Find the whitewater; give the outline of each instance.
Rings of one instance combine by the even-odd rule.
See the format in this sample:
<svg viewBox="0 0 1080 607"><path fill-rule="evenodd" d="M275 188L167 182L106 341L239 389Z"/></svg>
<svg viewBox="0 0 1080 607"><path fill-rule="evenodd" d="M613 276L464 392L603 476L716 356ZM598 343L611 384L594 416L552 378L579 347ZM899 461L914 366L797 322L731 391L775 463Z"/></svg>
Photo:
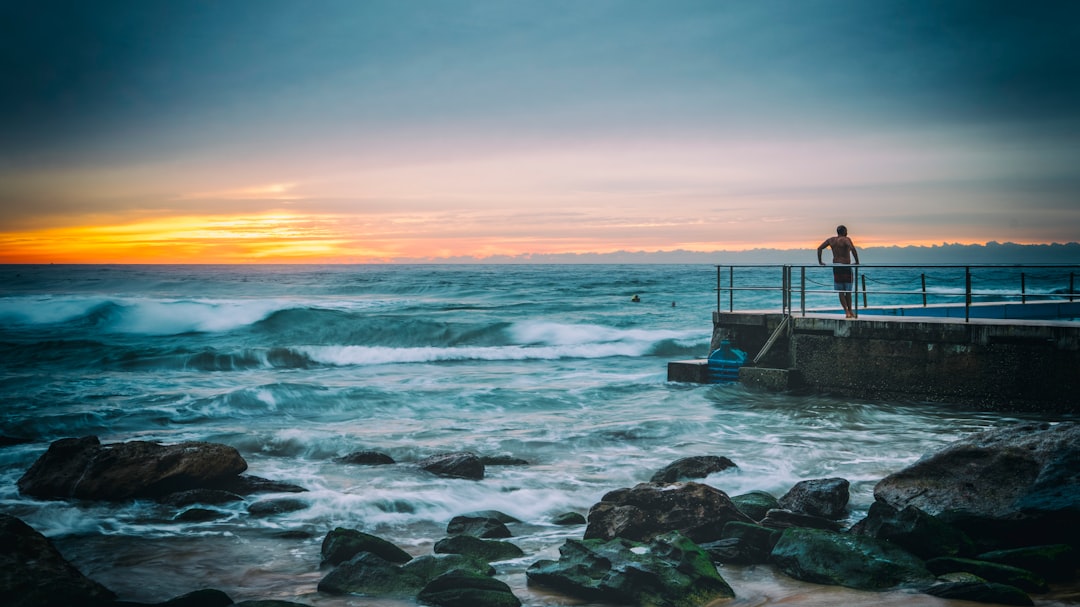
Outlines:
<svg viewBox="0 0 1080 607"><path fill-rule="evenodd" d="M877 480L972 432L1032 419L1060 420L1063 416L1013 415L913 402L871 402L820 396L759 393L734 385L693 385L665 381L668 361L707 357L717 299L714 265L496 265L0 266L0 434L30 441L0 448L0 511L19 517L50 538L75 566L125 599L155 603L204 587L222 589L234 599L284 599L312 605L400 606L414 603L375 598L330 596L317 592L321 539L337 526L379 535L415 555L429 554L453 516L481 510L499 510L524 521L511 529L526 557L494 565L525 605L583 605L580 601L525 584L524 570L535 560L556 557L565 538L581 538L584 526L556 526L554 518L569 511L585 514L606 492L643 482L675 459L693 455L725 455L739 466L702 480L732 495L760 489L780 496L799 480L839 476L851 481L851 524L866 512ZM108 443L133 440L221 442L239 449L253 475L303 486L304 510L265 517L250 516L246 506L275 493L220 506L213 521L177 522L175 509L149 501L118 504L36 500L19 494L15 482L55 439L89 435ZM959 604L923 595L861 592L803 584L758 567L721 567L738 596L731 605ZM491 465L481 481L434 477L410 464L448 450L524 460L524 465ZM389 454L397 463L385 466L346 465L335 459L365 449Z"/></svg>

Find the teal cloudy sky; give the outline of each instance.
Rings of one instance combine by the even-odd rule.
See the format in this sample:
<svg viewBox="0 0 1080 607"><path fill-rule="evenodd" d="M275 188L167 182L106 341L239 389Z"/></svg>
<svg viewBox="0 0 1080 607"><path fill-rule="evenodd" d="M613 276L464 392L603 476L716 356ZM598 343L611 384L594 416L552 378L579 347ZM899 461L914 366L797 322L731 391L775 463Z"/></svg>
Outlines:
<svg viewBox="0 0 1080 607"><path fill-rule="evenodd" d="M815 247L839 223L848 223L858 244L1076 241L1080 232L1080 2L971 0L537 1L410 0L166 2L153 0L66 2L3 2L0 43L0 240L8 261L61 250L86 229L185 252L193 262L208 256L265 258L275 239L302 260L353 261L539 253ZM87 261L120 260L100 238L76 253Z"/></svg>

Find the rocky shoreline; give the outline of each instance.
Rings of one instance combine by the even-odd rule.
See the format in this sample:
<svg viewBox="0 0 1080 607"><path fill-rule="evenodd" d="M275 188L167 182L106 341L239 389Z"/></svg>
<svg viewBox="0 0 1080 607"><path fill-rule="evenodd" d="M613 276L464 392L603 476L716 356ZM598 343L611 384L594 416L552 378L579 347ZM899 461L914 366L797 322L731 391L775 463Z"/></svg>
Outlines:
<svg viewBox="0 0 1080 607"><path fill-rule="evenodd" d="M735 597L736 592L720 574L716 564L765 565L800 581L873 591L902 590L946 598L1009 605L1028 605L1056 584L1076 583L1080 538L1080 423L1025 423L968 436L879 481L874 490L875 501L864 518L846 529L849 481L841 478L806 479L779 497L759 491L733 497L698 480L738 464L725 457L709 455L681 459L656 472L649 482L611 491L589 509L588 518L571 511L557 518L561 525L587 525L581 539L569 539L560 547L558 560L537 558L526 570L528 583L579 600L631 605L695 606ZM41 499L110 501L151 500L174 507L178 521L217 517L216 504L248 500L248 516L265 516L306 507L304 501L281 497L257 499L259 493L301 493L305 488L247 475L247 464L232 446L194 442L166 445L140 441L102 445L96 436L56 440L17 482L20 493ZM357 529L331 529L322 541L319 592L337 595L383 596L446 607L512 607L522 604L509 586L497 578L491 563L529 557L512 540L511 526L518 520L498 511L481 511L455 516L429 555L411 556L393 543ZM0 598L9 606L110 605L134 606L70 566L48 539L15 517L0 513ZM437 476L483 481L485 465L528 465L520 460L484 458L472 453L447 453L416 461L417 467ZM214 589L195 589L160 605L200 607L235 604L226 594ZM396 463L384 454L362 450L340 459L342 465L382 465ZM235 603L247 607L280 607L299 603L255 600Z"/></svg>

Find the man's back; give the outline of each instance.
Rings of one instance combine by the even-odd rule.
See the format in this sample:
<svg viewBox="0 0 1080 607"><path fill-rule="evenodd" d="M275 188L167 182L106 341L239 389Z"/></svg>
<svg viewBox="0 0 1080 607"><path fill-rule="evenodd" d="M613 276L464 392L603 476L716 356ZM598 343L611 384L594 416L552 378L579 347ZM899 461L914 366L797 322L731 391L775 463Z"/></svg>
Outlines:
<svg viewBox="0 0 1080 607"><path fill-rule="evenodd" d="M849 237L845 236L836 236L828 239L827 242L833 254L833 263L839 263L850 264L851 260L851 252L854 248L853 243Z"/></svg>

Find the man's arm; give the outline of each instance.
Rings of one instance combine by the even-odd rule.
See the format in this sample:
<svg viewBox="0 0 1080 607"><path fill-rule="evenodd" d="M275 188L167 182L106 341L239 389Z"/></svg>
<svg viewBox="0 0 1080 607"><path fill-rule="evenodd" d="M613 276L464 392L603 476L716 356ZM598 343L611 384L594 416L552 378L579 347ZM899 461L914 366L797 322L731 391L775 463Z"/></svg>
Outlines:
<svg viewBox="0 0 1080 607"><path fill-rule="evenodd" d="M852 242L851 247L851 254L854 260L855 265L860 263L858 253L856 248Z"/></svg>
<svg viewBox="0 0 1080 607"><path fill-rule="evenodd" d="M825 240L817 249L817 258L819 265L825 265L822 259L822 252L825 248L829 246L829 240Z"/></svg>

